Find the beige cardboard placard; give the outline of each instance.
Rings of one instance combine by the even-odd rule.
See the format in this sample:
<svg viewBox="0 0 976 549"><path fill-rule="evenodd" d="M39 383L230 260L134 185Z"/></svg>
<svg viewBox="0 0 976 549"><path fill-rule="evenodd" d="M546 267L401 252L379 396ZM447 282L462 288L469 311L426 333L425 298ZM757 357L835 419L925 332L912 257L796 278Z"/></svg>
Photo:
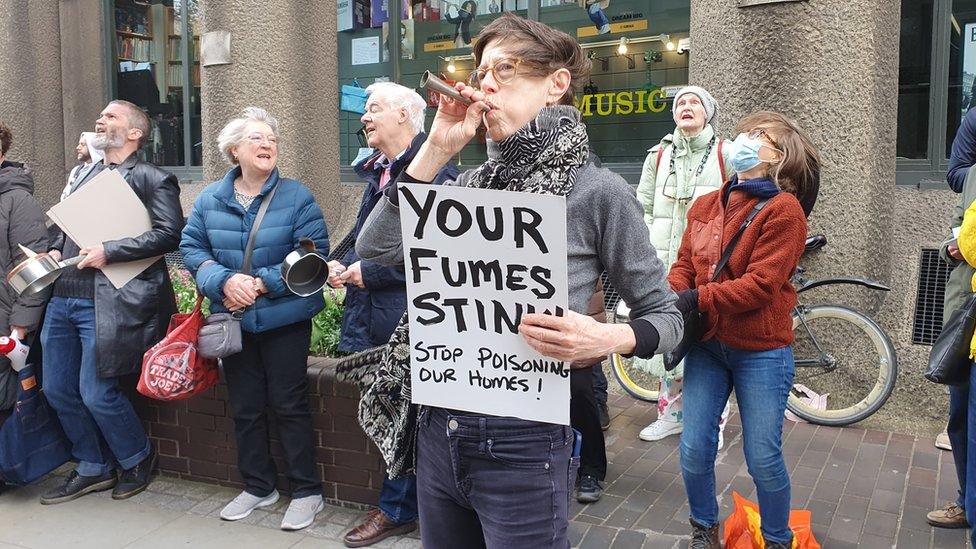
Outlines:
<svg viewBox="0 0 976 549"><path fill-rule="evenodd" d="M115 170L105 169L48 211L47 215L80 247L98 246L105 242L138 236L152 229L149 213L141 201L122 176ZM162 256L149 258L130 262L109 264L102 268L103 273L118 290L146 269Z"/></svg>

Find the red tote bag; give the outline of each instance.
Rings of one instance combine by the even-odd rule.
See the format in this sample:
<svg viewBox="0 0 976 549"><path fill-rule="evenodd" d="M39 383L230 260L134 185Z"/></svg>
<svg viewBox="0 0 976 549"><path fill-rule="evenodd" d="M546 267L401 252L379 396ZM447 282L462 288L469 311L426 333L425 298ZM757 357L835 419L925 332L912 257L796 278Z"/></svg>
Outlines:
<svg viewBox="0 0 976 549"><path fill-rule="evenodd" d="M197 353L198 332L204 321L202 310L203 295L198 292L197 300L194 309L188 314L173 314L166 337L147 351L144 355L141 373L137 387L138 392L153 399L164 401L171 401L187 399L216 385L220 376L216 359L207 359Z"/></svg>

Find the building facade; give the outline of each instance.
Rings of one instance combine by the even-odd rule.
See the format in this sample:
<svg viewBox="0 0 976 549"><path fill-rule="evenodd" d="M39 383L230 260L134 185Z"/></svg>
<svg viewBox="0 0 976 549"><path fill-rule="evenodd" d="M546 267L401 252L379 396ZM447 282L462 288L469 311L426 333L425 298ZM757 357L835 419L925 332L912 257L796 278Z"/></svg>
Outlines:
<svg viewBox="0 0 976 549"><path fill-rule="evenodd" d="M884 295L851 286L818 291L813 301L849 303L875 316L896 342L901 369L895 395L882 413L901 418L908 409L919 425L936 425L946 409L943 391L921 378L932 338L940 326L942 269L932 253L947 237L955 196L944 182L948 151L963 114L974 101L976 0L463 0L337 0L337 4L299 0L0 0L3 30L0 34L0 116L16 133L11 157L29 162L38 174L38 196L48 206L56 199L74 159L72 150L80 132L91 128L99 109L111 98L125 98L142 106L156 123L144 156L180 175L186 208L203 183L220 177L227 168L216 148L215 137L225 122L247 105L265 106L282 121L281 170L312 187L337 238L351 226L361 189L349 167L362 152L357 115L340 110L340 87L391 80L415 86L426 69L452 79L465 79L472 68L471 44L479 29L505 10L545 22L576 36L593 62L593 73L577 100L590 131L592 147L605 164L635 184L647 150L672 129L670 98L678 87L691 82L711 90L722 106L717 130L729 138L736 120L757 109L773 109L792 116L809 132L824 157L821 192L809 231L829 235L829 246L803 263L813 275L876 278L894 289ZM458 163L471 166L485 157L482 135L461 153ZM217 45L200 55L200 44L210 36ZM228 35L229 52L220 49Z"/></svg>

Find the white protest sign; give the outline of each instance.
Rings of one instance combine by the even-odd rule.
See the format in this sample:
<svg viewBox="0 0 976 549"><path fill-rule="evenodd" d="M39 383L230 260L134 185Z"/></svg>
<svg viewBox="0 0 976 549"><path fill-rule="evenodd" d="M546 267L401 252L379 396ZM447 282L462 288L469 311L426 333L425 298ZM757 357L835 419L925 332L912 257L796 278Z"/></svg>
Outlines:
<svg viewBox="0 0 976 549"><path fill-rule="evenodd" d="M400 185L400 209L410 326L412 399L413 403L569 425L570 364L544 356L531 349L517 331L521 315L530 312L561 314L568 310L566 210L565 197L423 184Z"/></svg>

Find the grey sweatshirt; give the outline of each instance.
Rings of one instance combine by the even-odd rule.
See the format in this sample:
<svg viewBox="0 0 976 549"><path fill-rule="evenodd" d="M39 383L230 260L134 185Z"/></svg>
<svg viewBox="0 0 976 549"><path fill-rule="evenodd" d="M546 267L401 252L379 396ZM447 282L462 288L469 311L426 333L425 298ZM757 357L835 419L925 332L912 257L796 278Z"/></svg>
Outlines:
<svg viewBox="0 0 976 549"><path fill-rule="evenodd" d="M569 309L584 315L598 280L604 269L608 274L611 283L631 309L631 320L649 322L656 330L659 337L656 354L668 352L680 343L683 327L682 316L675 306L676 297L666 280L667 271L650 242L641 207L632 188L619 175L589 163L584 166L572 191L566 196L567 210L568 287ZM361 258L388 265L403 264L402 236L398 208L385 196L373 210L365 223L357 241L356 250ZM466 186L474 170L469 170L445 185Z"/></svg>

